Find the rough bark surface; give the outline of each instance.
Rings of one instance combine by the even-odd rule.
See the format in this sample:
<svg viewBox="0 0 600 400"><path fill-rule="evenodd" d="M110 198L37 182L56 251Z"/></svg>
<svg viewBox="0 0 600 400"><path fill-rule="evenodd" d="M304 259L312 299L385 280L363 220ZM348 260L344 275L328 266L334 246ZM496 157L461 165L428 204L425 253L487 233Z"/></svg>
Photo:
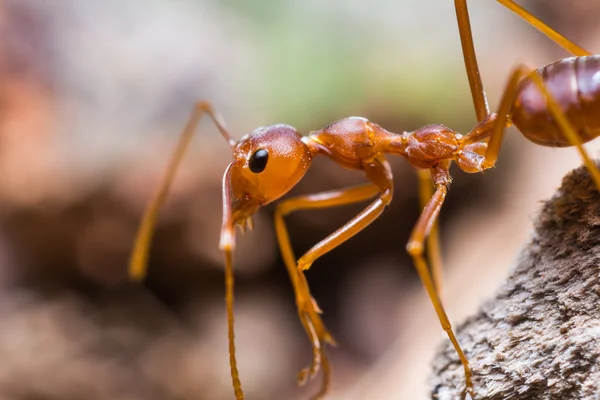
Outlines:
<svg viewBox="0 0 600 400"><path fill-rule="evenodd" d="M516 267L493 299L482 306L477 314L458 327L458 339L470 360L474 373L476 399L496 400L521 399L600 399L600 196L584 167L571 172L564 178L560 189L543 207L535 222L535 231L531 241L522 252ZM448 343L441 348L434 360L431 381L433 399L460 399L465 377L456 355Z"/></svg>

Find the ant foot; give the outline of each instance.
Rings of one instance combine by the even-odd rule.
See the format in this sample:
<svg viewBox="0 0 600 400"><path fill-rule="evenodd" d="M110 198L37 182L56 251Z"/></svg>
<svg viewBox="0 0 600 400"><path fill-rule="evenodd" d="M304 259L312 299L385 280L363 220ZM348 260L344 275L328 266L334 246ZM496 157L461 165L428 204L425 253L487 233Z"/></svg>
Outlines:
<svg viewBox="0 0 600 400"><path fill-rule="evenodd" d="M465 387L462 392L461 399L464 400L475 400L475 392L471 382L469 382Z"/></svg>
<svg viewBox="0 0 600 400"><path fill-rule="evenodd" d="M315 300L308 292L306 295L297 297L297 304L299 317L311 343L313 353L312 362L310 366L301 370L298 374L297 379L297 383L301 385L305 384L309 379L313 379L322 369L322 377L323 381L320 390L311 399L323 399L328 390L331 377L331 370L325 346L328 344L335 345L337 344L330 333L326 329L320 316L322 312Z"/></svg>
<svg viewBox="0 0 600 400"><path fill-rule="evenodd" d="M309 379L313 379L322 367L322 376L323 380L320 389L315 395L311 396L311 400L323 400L329 390L329 383L331 379L331 370L325 349L320 347L313 346L313 361L311 366L303 369L299 373L297 383L300 385L304 385Z"/></svg>
<svg viewBox="0 0 600 400"><path fill-rule="evenodd" d="M314 378L320 369L321 365L322 357L325 357L321 349L319 343L319 346L313 346L313 358L311 366L303 369L298 373L297 382L298 385L303 385L310 379Z"/></svg>

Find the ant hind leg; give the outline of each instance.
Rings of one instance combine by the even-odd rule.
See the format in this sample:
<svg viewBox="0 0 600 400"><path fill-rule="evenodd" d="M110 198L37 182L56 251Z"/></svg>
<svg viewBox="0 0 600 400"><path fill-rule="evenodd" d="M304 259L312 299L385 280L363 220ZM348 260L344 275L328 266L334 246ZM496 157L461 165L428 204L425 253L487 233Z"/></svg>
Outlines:
<svg viewBox="0 0 600 400"><path fill-rule="evenodd" d="M558 103L547 89L538 73L530 75L532 79L546 98L548 107L555 120L560 127L563 133L571 145L577 148L578 151L595 184L597 189L600 191L600 171L595 162L591 159L583 145L579 136L569 121Z"/></svg>
<svg viewBox="0 0 600 400"><path fill-rule="evenodd" d="M428 261L431 267L431 274L437 291L441 295L442 288L443 272L440 241L439 234L439 223L436 221L433 225L427 239L426 248ZM420 209L424 209L433 194L433 183L430 172L429 170L421 169L417 169L419 192Z"/></svg>
<svg viewBox="0 0 600 400"><path fill-rule="evenodd" d="M434 307L441 325L446 332L459 358L464 370L466 388L463 393L463 399L468 393L473 399L474 395L474 389L472 381L472 373L469 362L464 353L457 340L438 293L428 268L427 262L423 254L425 240L436 220L443 204L448 190L448 186L451 180L448 170L450 163L445 161L432 170L434 181L436 186L436 190L423 211L412 232L406 249L412 258L420 278L427 292Z"/></svg>
<svg viewBox="0 0 600 400"><path fill-rule="evenodd" d="M568 39L550 27L523 8L514 2L514 0L496 0L501 4L513 12L533 26L549 38L575 56L589 56L591 53Z"/></svg>
<svg viewBox="0 0 600 400"><path fill-rule="evenodd" d="M485 157L481 165L481 170L493 167L497 160L502 142L503 135L508 123L508 115L517 92L517 87L520 80L527 76L534 82L547 100L547 105L551 114L561 129L566 138L572 146L576 147L598 190L600 190L600 171L597 166L590 157L585 149L579 136L567 118L561 107L545 86L542 79L538 73L529 74L530 69L523 65L515 68L511 74L499 106L496 120L490 123L494 124L492 133L487 146ZM469 134L466 139L469 141Z"/></svg>

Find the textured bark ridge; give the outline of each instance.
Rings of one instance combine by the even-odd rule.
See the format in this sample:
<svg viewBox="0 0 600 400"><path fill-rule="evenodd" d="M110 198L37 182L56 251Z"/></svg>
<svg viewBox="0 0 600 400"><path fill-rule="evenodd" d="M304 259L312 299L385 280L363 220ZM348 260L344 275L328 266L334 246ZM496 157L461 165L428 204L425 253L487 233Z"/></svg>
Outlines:
<svg viewBox="0 0 600 400"><path fill-rule="evenodd" d="M531 241L524 249L515 268L494 298L483 305L477 314L458 328L458 338L471 362L476 390L476 399L600 399L600 196L584 167L568 173L556 194L545 203L535 223L535 232ZM448 344L442 347L434 360L431 381L433 399L459 399L464 383L463 373L455 353Z"/></svg>

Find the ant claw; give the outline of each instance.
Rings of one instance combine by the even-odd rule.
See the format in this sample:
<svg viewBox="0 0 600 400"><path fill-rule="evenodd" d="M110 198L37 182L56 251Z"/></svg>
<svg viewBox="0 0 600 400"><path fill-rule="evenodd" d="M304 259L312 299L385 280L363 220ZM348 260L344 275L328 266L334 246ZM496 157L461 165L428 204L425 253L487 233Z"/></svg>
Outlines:
<svg viewBox="0 0 600 400"><path fill-rule="evenodd" d="M320 370L321 360L321 356L319 352L316 352L313 358L312 365L303 369L298 373L297 380L297 384L300 386L306 384L309 378L313 379Z"/></svg>
<svg viewBox="0 0 600 400"><path fill-rule="evenodd" d="M311 366L309 370L310 372L310 378L313 379L316 375L320 369L321 363L321 354L319 353L315 354L312 365Z"/></svg>
<svg viewBox="0 0 600 400"><path fill-rule="evenodd" d="M474 400L475 398L475 394L474 389L472 386L468 386L463 389L461 397L462 400Z"/></svg>
<svg viewBox="0 0 600 400"><path fill-rule="evenodd" d="M305 385L308 380L309 374L309 368L304 368L298 373L297 380L297 385L300 386Z"/></svg>

